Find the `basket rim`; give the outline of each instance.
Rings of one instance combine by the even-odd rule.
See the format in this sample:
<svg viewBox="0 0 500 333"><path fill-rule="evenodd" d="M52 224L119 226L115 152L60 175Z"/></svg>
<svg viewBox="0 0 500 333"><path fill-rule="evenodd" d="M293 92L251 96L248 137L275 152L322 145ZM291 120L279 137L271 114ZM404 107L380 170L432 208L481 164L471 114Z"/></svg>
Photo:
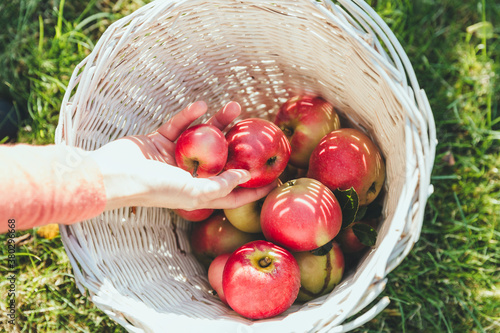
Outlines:
<svg viewBox="0 0 500 333"><path fill-rule="evenodd" d="M338 5L329 0L318 2L314 0L298 0L310 3L373 54L372 60L393 90L398 92L397 96L406 110L410 111L405 126L407 155L417 150L415 163L419 166L418 173L413 172L411 162L407 165L405 186L403 191L408 193L403 200L399 200L397 205L398 215L407 216L408 221L415 213L417 222L408 237L396 245L402 231L391 234L394 243L384 247L392 247L391 251L386 250L377 252L381 261L388 264L384 267L371 267L372 271L364 270L365 274L373 277L366 280L367 289L371 286L375 291L368 295L359 303L355 303L341 315L332 320L328 315L330 311L327 305L333 303L333 299L325 298L321 315L314 316L324 318L315 322L313 329L323 331L334 328L340 332L351 330L373 318L388 305L388 298L384 297L367 312L349 323L343 323L345 319L369 305L382 291L387 280L386 276L405 258L419 238L426 201L432 190L430 178L435 156L436 139L435 126L431 108L424 90L419 87L417 79L410 61L402 46L388 26L368 4L360 0L339 0ZM88 88L92 82L91 78L96 68L89 65L98 57L110 57L114 49L126 42L127 35L134 29L134 23L155 9L159 12L171 4L176 9L188 0L157 0L142 7L135 12L113 23L99 40L91 54L76 66L65 93L56 132L56 144L74 145L75 134L73 130L79 119L71 100L75 89ZM85 258L86 254L73 227L61 225L61 235L65 249L73 268L77 285L82 293L87 289L91 295L99 296L100 288L87 280L97 279L99 269L90 261L77 259ZM104 303L100 303L110 316L131 331L135 329ZM124 33L115 37L113 46L103 44L119 29L127 28ZM368 29L367 34L377 41L372 44L360 35L360 29ZM379 37L388 48L389 54L374 52L374 46L382 50ZM270 324L270 320L251 324L255 328ZM99 53L102 47L106 47L103 55ZM154 14L145 20L153 20ZM407 160L411 160L414 156L407 156ZM359 290L360 294L366 290ZM416 195L412 195L418 189Z"/></svg>

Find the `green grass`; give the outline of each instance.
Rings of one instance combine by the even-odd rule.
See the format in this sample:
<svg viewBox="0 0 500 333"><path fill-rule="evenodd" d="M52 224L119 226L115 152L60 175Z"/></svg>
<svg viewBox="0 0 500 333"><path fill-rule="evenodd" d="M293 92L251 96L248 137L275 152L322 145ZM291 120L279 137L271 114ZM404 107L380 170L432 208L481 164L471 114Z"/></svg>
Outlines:
<svg viewBox="0 0 500 333"><path fill-rule="evenodd" d="M63 1L19 0L0 3L0 19L8 24L0 34L0 96L12 99L20 117L27 120L20 123L21 128L17 141L36 144L53 143L61 101L70 77L76 65L88 55L107 26L121 17L130 13L148 1L136 0L118 1L98 0L84 1Z"/></svg>
<svg viewBox="0 0 500 333"><path fill-rule="evenodd" d="M436 191L429 199L421 237L411 253L389 277L389 283L385 294L393 300L384 314L357 331L381 332L496 332L500 331L500 253L498 249L500 234L498 226L500 207L500 157L499 153L500 117L498 110L500 92L498 79L500 48L498 36L500 5L491 1L448 1L439 2L401 1L391 6L388 2L378 2L376 9L400 39L413 64L421 85L426 89L435 116L439 143L432 179ZM485 29L489 27L488 21L495 29L492 33L467 27L480 23ZM452 154L456 164L450 165L446 158Z"/></svg>
<svg viewBox="0 0 500 333"><path fill-rule="evenodd" d="M435 116L439 143L432 178L435 190L428 202L421 238L407 258L389 276L389 283L380 297L388 295L392 303L375 319L355 332L500 332L500 260L499 242L500 182L500 82L500 5L499 1L423 0L372 0L371 4L396 34L412 62L421 86L426 90ZM19 124L20 131L17 141L38 144L53 142L57 117L65 86L75 65L88 54L100 35L110 23L142 5L142 1L91 1L86 5L68 0L64 3L35 0L16 0L0 6L0 18L4 25L0 33L0 95L14 100L17 112L27 120ZM49 241L37 237L33 230L35 240L19 248L18 315L18 329L25 331L63 331L120 332L124 331L80 294L74 283L70 266L59 238ZM6 253L2 246L0 268L6 269ZM0 326L8 331L9 327L2 315ZM6 289L3 280L0 284L1 296ZM0 303L1 310L5 312L5 304ZM449 163L451 155L456 163ZM0 241L4 244L5 236L1 236Z"/></svg>

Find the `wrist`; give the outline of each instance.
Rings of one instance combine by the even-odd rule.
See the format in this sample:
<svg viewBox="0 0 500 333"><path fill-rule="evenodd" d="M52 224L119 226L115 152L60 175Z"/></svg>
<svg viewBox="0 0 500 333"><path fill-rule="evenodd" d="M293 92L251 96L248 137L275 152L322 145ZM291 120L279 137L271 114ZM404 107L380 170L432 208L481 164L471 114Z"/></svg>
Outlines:
<svg viewBox="0 0 500 333"><path fill-rule="evenodd" d="M110 210L132 205L136 204L140 195L137 187L133 186L135 182L133 175L129 172L121 167L120 162L117 162L107 149L100 148L99 150L93 151L88 154L87 158L93 161L97 166L102 176L102 181L106 199L105 208L104 210Z"/></svg>

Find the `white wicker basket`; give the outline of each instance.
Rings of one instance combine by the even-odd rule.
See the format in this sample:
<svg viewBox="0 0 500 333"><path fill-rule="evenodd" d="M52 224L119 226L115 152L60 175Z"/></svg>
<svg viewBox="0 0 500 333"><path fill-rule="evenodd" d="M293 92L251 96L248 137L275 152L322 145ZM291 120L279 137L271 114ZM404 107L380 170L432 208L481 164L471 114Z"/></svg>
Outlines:
<svg viewBox="0 0 500 333"><path fill-rule="evenodd" d="M350 1L278 0L273 1L241 0L157 0L111 25L102 36L91 54L77 66L71 78L63 103L55 143L73 145L90 151L122 136L151 132L188 104L197 100L205 100L212 112L232 100L239 102L244 110L241 118L254 116L272 119L272 115L289 96L306 91L320 95L335 104L342 116L371 135L383 152L387 166L383 219L377 244L361 261L359 267L329 294L302 305L294 305L282 315L268 320L252 321L240 317L210 294L205 271L191 254L187 236L189 225L166 209L138 208L134 215L128 208L107 212L96 218L71 226L61 226L62 239L73 267L77 284L97 306L131 332L346 332L369 321L390 303L386 296L377 303L350 322L344 322L372 303L385 287L387 274L403 260L419 237L426 200L432 191L430 180L436 144L433 116L424 91L420 89L408 57L388 27L369 5L359 0Z"/></svg>

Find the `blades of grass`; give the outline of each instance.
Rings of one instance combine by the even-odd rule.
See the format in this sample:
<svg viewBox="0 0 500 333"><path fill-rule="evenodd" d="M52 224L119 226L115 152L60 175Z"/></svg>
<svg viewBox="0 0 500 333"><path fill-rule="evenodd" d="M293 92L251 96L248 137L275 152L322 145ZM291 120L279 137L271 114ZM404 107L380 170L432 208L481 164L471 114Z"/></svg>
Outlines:
<svg viewBox="0 0 500 333"><path fill-rule="evenodd" d="M482 42L483 45L482 54L485 62L486 61L488 60L487 46L486 29L486 25L484 24L486 21L486 1L484 0L482 0L481 5L481 12L483 25Z"/></svg>
<svg viewBox="0 0 500 333"><path fill-rule="evenodd" d="M25 256L30 258L30 261L33 257L35 258L40 261L41 261L40 257L37 256L31 253L27 252L16 252L16 256L20 257Z"/></svg>
<svg viewBox="0 0 500 333"><path fill-rule="evenodd" d="M81 32L76 30L71 31L66 34L65 33L66 41L68 42L80 45L90 51L94 48L94 43L91 38L88 37L88 36Z"/></svg>
<svg viewBox="0 0 500 333"><path fill-rule="evenodd" d="M90 0L86 7L81 13L78 17L79 18L76 18L74 22L77 23L82 21L82 20L92 8L96 5L97 1L98 0Z"/></svg>
<svg viewBox="0 0 500 333"><path fill-rule="evenodd" d="M463 310L464 309L466 311L473 320L477 326L478 330L479 328L481 332L485 332L483 327L477 318L474 314L473 311L470 310L469 307L461 298L457 297L457 300L460 304ZM464 285L463 281L461 281L459 280L458 282L462 287L465 290L469 289L468 288L468 287ZM468 301L469 305L471 304Z"/></svg>
<svg viewBox="0 0 500 333"><path fill-rule="evenodd" d="M43 51L44 41L44 24L42 15L39 15L39 34L38 51L41 53Z"/></svg>
<svg viewBox="0 0 500 333"><path fill-rule="evenodd" d="M466 225L467 225L466 218L459 199L456 192L454 190L453 192L453 196L460 214L462 221L463 224Z"/></svg>
<svg viewBox="0 0 500 333"><path fill-rule="evenodd" d="M24 314L33 314L31 313L37 314L35 313L50 312L56 310L61 310L65 307L61 306L56 306L58 307L39 308L39 309L24 311Z"/></svg>
<svg viewBox="0 0 500 333"><path fill-rule="evenodd" d="M58 296L58 298L64 302L66 304L72 309L77 312L78 312L78 308L67 298L63 296L60 292L51 285L45 285L51 292Z"/></svg>
<svg viewBox="0 0 500 333"><path fill-rule="evenodd" d="M457 180L462 178L458 175L454 174L450 175L439 175L431 176L431 181L442 180Z"/></svg>
<svg viewBox="0 0 500 333"><path fill-rule="evenodd" d="M75 26L74 30L79 31L83 29L86 25L93 21L97 21L101 19L106 18L111 19L113 15L109 13L103 12L101 13L97 13L86 18L79 23Z"/></svg>
<svg viewBox="0 0 500 333"><path fill-rule="evenodd" d="M66 86L61 80L57 78L46 74L46 73L36 70L32 71L38 76L30 78L34 81L43 82L43 80L53 83L63 91L67 90L66 89ZM39 77L43 79L41 80L36 78Z"/></svg>
<svg viewBox="0 0 500 333"><path fill-rule="evenodd" d="M453 330L449 322L441 309L441 307L437 306L436 308L438 312L439 316L439 319L443 322L446 327L448 332L453 333Z"/></svg>
<svg viewBox="0 0 500 333"><path fill-rule="evenodd" d="M64 8L65 0L60 0L58 11L57 26L56 24L55 34L55 38L56 40L60 38L62 34L63 13Z"/></svg>
<svg viewBox="0 0 500 333"><path fill-rule="evenodd" d="M398 302L399 311L401 316L401 323L402 333L405 333L406 331L406 326L405 322L406 318L405 319L404 309L401 303L402 302Z"/></svg>
<svg viewBox="0 0 500 333"><path fill-rule="evenodd" d="M438 320L436 320L435 312L432 316L432 320L431 318L427 318L428 322L436 329L431 332L442 332L444 327L439 323L443 323L446 328L446 331L451 333L453 331L445 315L442 311L443 304L442 300L440 300L433 295L434 297L427 300L431 308L435 309L438 314ZM428 317L431 316L431 311L427 310L425 315ZM414 292L419 292L419 290L414 290Z"/></svg>

